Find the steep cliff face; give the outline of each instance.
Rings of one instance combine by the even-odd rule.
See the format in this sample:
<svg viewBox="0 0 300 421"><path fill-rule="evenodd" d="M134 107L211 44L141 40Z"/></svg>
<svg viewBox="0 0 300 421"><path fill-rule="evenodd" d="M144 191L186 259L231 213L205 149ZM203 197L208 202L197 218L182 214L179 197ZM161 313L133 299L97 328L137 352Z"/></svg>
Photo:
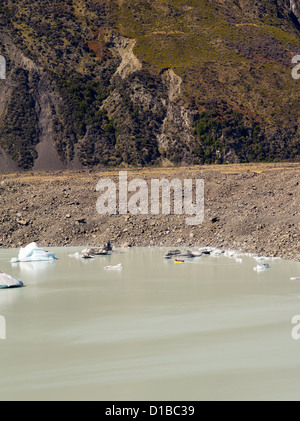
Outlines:
<svg viewBox="0 0 300 421"><path fill-rule="evenodd" d="M102 26L106 18L105 3L92 1L82 7L80 2L64 2L54 5L49 1L30 2L25 0L16 4L11 1L3 2L0 8L0 52L7 60L7 77L0 85L1 102L0 109L0 147L2 151L1 160L2 167L28 169L53 169L80 168L85 165L98 164L97 152L104 164L114 164L115 144L114 127L101 109L102 101L108 94L111 77L117 69L121 58L110 53L104 43L105 30ZM97 150L98 144L101 150Z"/></svg>
<svg viewBox="0 0 300 421"><path fill-rule="evenodd" d="M296 0L263 0L257 3L250 0L197 0L163 1L71 0L59 2L22 0L16 3L11 0L4 0L0 7L0 52L7 60L7 78L0 81L0 169L56 169L119 165L123 163L131 165L151 165L165 162L177 164L227 162L280 159L299 159L300 153L299 83L291 77L291 58L300 52L300 2Z"/></svg>
<svg viewBox="0 0 300 421"><path fill-rule="evenodd" d="M300 22L300 1L298 0L290 0L290 7L292 12L297 19L299 24Z"/></svg>

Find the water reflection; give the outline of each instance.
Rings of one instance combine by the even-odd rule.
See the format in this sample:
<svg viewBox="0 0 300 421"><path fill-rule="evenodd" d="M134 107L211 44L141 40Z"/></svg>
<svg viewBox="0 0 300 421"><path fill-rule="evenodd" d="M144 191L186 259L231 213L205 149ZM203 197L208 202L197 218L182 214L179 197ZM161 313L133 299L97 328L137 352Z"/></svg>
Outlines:
<svg viewBox="0 0 300 421"><path fill-rule="evenodd" d="M51 269L55 268L56 261L51 261L27 262L11 263L12 269L19 274L19 276L23 281L23 283L30 282L30 284L35 283L42 282L44 278L43 274Z"/></svg>

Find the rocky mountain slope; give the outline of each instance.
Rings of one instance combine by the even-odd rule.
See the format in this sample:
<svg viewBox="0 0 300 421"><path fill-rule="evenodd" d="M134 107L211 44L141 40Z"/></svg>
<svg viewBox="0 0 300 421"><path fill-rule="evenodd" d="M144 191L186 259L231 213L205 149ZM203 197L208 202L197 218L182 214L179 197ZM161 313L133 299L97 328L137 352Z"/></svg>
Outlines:
<svg viewBox="0 0 300 421"><path fill-rule="evenodd" d="M45 170L126 165L142 166L168 164L186 164L286 160L299 160L300 154L299 81L291 77L292 57L300 53L300 0L263 0L256 2L249 0L95 0L70 0L55 2L44 0L2 0L0 7L0 54L6 58L6 80L0 80L0 171L23 169Z"/></svg>

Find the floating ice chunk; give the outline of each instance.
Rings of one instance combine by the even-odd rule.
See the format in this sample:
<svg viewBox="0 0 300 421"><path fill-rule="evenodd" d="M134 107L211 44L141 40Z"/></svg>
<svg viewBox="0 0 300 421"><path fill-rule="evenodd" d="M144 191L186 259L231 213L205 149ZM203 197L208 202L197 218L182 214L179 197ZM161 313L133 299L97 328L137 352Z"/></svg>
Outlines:
<svg viewBox="0 0 300 421"><path fill-rule="evenodd" d="M23 286L23 282L3 272L0 272L0 289L5 288L15 287L19 287Z"/></svg>
<svg viewBox="0 0 300 421"><path fill-rule="evenodd" d="M181 254L182 253L181 250L177 249L173 250L171 250L167 252L164 256L164 258L169 259L170 259L176 256Z"/></svg>
<svg viewBox="0 0 300 421"><path fill-rule="evenodd" d="M105 247L103 248L93 247L95 248L87 248L82 251L82 254L87 255L94 255L92 256L101 255L106 255L111 254L111 250L109 250L106 248Z"/></svg>
<svg viewBox="0 0 300 421"><path fill-rule="evenodd" d="M77 253L67 255L72 258L85 259L93 259L94 257L94 255L86 253L82 252L84 253L75 252Z"/></svg>
<svg viewBox="0 0 300 421"><path fill-rule="evenodd" d="M205 248L200 248L199 250L202 254L203 255L209 255L211 254L213 250L209 247L203 247Z"/></svg>
<svg viewBox="0 0 300 421"><path fill-rule="evenodd" d="M11 259L11 263L25 262L44 261L52 261L57 259L54 254L47 251L41 248L39 248L35 242L32 242L25 247L20 249L19 253L18 258L13 258Z"/></svg>
<svg viewBox="0 0 300 421"><path fill-rule="evenodd" d="M231 258L235 258L237 256L237 252L229 250L227 250L226 252L225 250L224 256Z"/></svg>
<svg viewBox="0 0 300 421"><path fill-rule="evenodd" d="M254 267L254 270L258 272L266 270L270 267L269 266L268 264L265 264L261 265L256 265L258 266Z"/></svg>
<svg viewBox="0 0 300 421"><path fill-rule="evenodd" d="M122 265L120 262L118 265L112 266L111 265L107 266L104 267L105 270L120 270L122 269Z"/></svg>
<svg viewBox="0 0 300 421"><path fill-rule="evenodd" d="M269 258L267 257L261 256L257 256L253 258L258 262L264 262L265 260L269 260Z"/></svg>
<svg viewBox="0 0 300 421"><path fill-rule="evenodd" d="M214 257L218 257L226 253L224 251L219 249L214 249L216 250L211 251L211 256Z"/></svg>
<svg viewBox="0 0 300 421"><path fill-rule="evenodd" d="M200 251L194 251L190 254L192 254L192 257L201 257L202 256L202 252Z"/></svg>
<svg viewBox="0 0 300 421"><path fill-rule="evenodd" d="M77 252L73 254L69 254L68 257L75 258L79 258L77 259L81 258L82 258L82 257L81 253Z"/></svg>

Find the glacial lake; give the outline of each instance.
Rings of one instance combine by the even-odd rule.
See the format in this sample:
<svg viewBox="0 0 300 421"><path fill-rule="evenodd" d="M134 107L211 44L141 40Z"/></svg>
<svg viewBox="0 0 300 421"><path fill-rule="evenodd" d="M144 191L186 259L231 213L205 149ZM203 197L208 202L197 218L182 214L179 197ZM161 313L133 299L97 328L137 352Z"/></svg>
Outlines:
<svg viewBox="0 0 300 421"><path fill-rule="evenodd" d="M300 280L289 280L300 275L300 263L276 259L267 261L271 268L260 273L252 270L258 263L252 256L241 255L242 263L233 256L204 256L177 264L163 258L167 248L142 248L122 249L110 256L101 256L87 260L68 257L83 248L51 248L59 259L53 263L46 262L11 264L10 259L17 256L19 250L0 250L0 269L24 281L25 288L0 289L0 315L5 324L5 338L0 339L0 400L45 400L150 401L254 400L300 400L300 340L292 338L292 318L300 313ZM123 270L107 271L103 266L122 263Z"/></svg>

